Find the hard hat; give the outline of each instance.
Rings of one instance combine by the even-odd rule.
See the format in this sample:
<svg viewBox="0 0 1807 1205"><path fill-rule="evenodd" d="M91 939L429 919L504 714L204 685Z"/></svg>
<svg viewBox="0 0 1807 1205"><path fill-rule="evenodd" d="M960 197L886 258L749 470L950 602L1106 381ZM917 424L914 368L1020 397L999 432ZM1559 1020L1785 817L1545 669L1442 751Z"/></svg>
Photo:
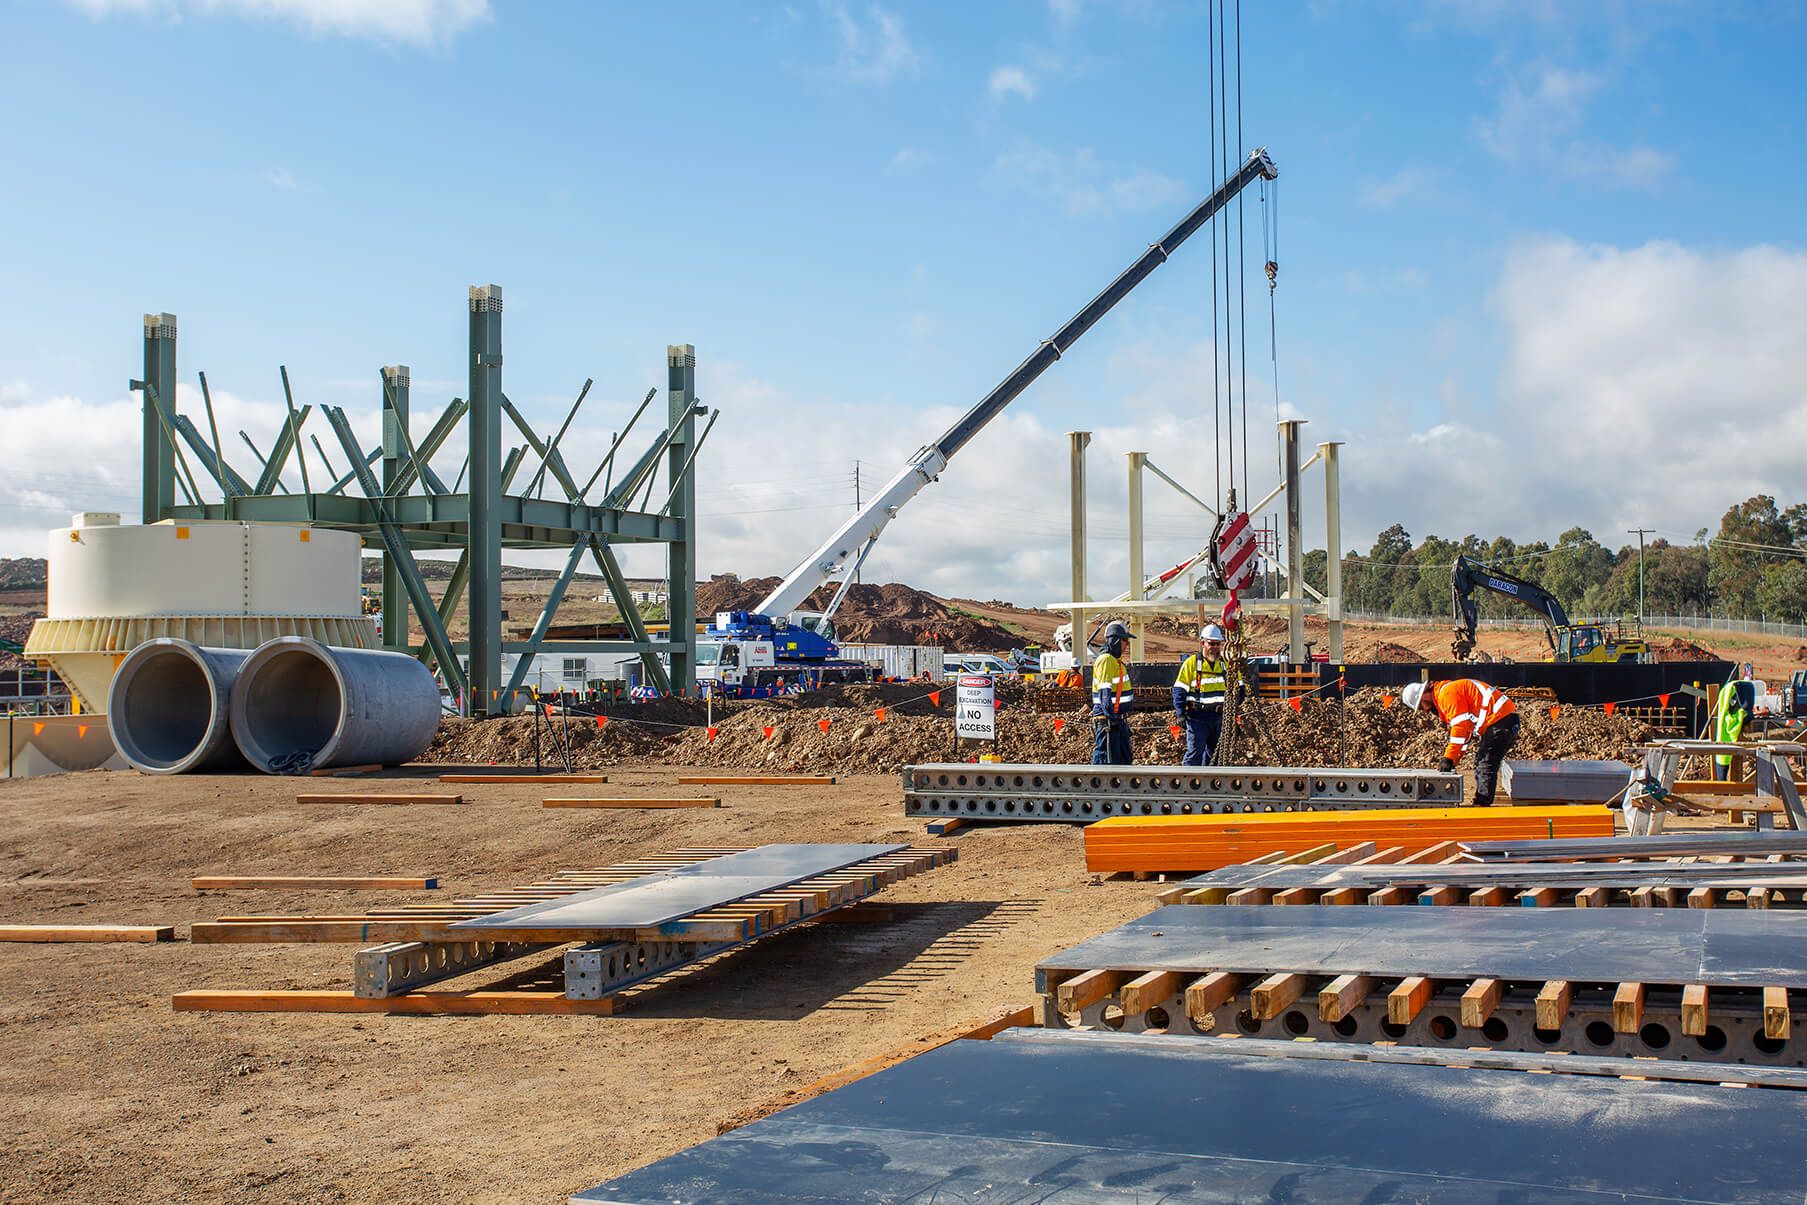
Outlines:
<svg viewBox="0 0 1807 1205"><path fill-rule="evenodd" d="M1121 640L1126 641L1132 638L1131 634L1126 625L1121 621L1112 621L1104 630L1103 637L1108 642L1112 640Z"/></svg>
<svg viewBox="0 0 1807 1205"><path fill-rule="evenodd" d="M1410 709L1416 711L1419 707L1426 689L1425 682L1413 682L1406 685L1401 692L1401 701Z"/></svg>
<svg viewBox="0 0 1807 1205"><path fill-rule="evenodd" d="M1199 638L1201 642L1214 641L1221 642L1226 638L1223 629L1216 624L1210 624L1201 630Z"/></svg>

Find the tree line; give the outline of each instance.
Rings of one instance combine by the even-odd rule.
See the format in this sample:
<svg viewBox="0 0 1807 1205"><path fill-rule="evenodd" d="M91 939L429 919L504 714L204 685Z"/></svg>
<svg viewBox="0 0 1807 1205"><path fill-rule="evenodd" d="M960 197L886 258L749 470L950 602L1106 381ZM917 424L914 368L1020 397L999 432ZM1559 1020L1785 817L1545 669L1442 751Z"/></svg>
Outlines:
<svg viewBox="0 0 1807 1205"><path fill-rule="evenodd" d="M1629 542L1614 552L1581 527L1569 528L1554 542L1517 543L1507 537L1466 536L1457 542L1430 534L1415 543L1403 525L1395 524L1380 533L1367 553L1349 551L1342 560L1343 590L1346 609L1398 616L1442 616L1450 614L1450 567L1461 553L1538 584L1557 597L1573 619L1631 616L1638 612L1639 545ZM1690 543L1650 538L1643 548L1644 610L1646 614L1713 615L1787 622L1807 622L1807 502L1780 509L1774 496L1756 495L1727 509L1712 537L1702 527ZM1476 591L1479 614L1486 618L1525 619L1526 608L1489 591ZM1326 551L1317 548L1304 555L1306 580L1319 591L1325 588Z"/></svg>

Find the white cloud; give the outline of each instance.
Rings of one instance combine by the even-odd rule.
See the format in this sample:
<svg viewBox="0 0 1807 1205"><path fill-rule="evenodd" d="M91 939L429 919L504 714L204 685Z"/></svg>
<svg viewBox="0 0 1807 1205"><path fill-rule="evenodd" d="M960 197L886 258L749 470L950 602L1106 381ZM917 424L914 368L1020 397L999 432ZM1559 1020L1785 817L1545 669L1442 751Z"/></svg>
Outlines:
<svg viewBox="0 0 1807 1205"><path fill-rule="evenodd" d="M1072 216L1087 216L1124 211L1139 212L1174 204L1187 198L1185 186L1177 180L1146 168L1120 173L1107 171L1090 148L1081 148L1067 155L1040 146L1026 145L1001 155L992 165L991 174L995 182L1053 198Z"/></svg>
<svg viewBox="0 0 1807 1205"><path fill-rule="evenodd" d="M1077 20L1083 10L1084 0L1048 0L1048 7L1055 20L1062 24L1070 24Z"/></svg>
<svg viewBox="0 0 1807 1205"><path fill-rule="evenodd" d="M445 45L469 27L491 17L490 0L66 0L97 19L118 13L188 15L227 14L245 18L279 21L296 26L315 36L330 35L373 38L381 41L423 46Z"/></svg>
<svg viewBox="0 0 1807 1205"><path fill-rule="evenodd" d="M1015 94L1026 100L1033 100L1036 93L1036 87L1022 67L1011 65L1003 65L993 69L989 76L988 87L990 95L996 100Z"/></svg>
<svg viewBox="0 0 1807 1205"><path fill-rule="evenodd" d="M887 164L887 170L890 174L899 175L911 173L933 162L935 156L933 152L925 148L913 146L906 146L895 152Z"/></svg>
<svg viewBox="0 0 1807 1205"><path fill-rule="evenodd" d="M1427 200L1435 196L1435 174L1422 166L1407 165L1385 178L1366 182L1358 193L1358 200L1363 206L1374 209L1391 209L1406 202Z"/></svg>
<svg viewBox="0 0 1807 1205"><path fill-rule="evenodd" d="M274 187L286 190L294 190L297 186L297 179L289 169L278 166L271 166L264 172L264 180Z"/></svg>
<svg viewBox="0 0 1807 1205"><path fill-rule="evenodd" d="M825 0L825 6L839 39L838 70L848 79L864 83L886 84L903 75L914 75L920 70L920 56L908 37L901 17L875 4L867 6L864 18L856 17L845 4L834 0Z"/></svg>
<svg viewBox="0 0 1807 1205"><path fill-rule="evenodd" d="M1558 168L1574 178L1595 180L1621 187L1652 187L1671 174L1678 163L1673 155L1648 147L1617 148L1582 135L1589 103L1604 84L1602 75L1541 63L1510 77L1500 93L1496 114L1476 121L1476 132L1484 147L1506 163Z"/></svg>

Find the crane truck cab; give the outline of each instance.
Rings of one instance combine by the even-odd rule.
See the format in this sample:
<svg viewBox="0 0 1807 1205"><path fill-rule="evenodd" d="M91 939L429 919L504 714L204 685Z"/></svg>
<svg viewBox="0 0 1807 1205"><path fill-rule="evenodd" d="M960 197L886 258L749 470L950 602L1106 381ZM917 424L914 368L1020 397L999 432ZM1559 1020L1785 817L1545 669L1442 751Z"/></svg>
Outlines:
<svg viewBox="0 0 1807 1205"><path fill-rule="evenodd" d="M826 637L806 624L810 618L821 621L819 613L801 613L805 622L793 624L789 617L772 617L748 611L717 612L714 623L698 638L696 676L704 688L728 697L756 697L798 689L813 689L826 684L870 682L878 676L873 664L843 659L832 637L832 625L821 623L831 635Z"/></svg>

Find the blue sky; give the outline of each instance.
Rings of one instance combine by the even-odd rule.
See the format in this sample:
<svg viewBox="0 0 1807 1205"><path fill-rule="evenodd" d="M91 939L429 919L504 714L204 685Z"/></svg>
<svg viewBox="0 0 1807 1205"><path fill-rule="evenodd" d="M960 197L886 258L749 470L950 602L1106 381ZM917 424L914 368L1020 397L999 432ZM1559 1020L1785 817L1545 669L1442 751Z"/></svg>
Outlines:
<svg viewBox="0 0 1807 1205"><path fill-rule="evenodd" d="M141 312L177 312L184 383L204 368L229 425L266 438L281 406L276 364L287 364L301 401L331 401L374 417L377 366L409 363L420 416L462 390L465 286L493 280L505 289L505 388L543 427L554 427L586 376L598 381L569 446L589 464L662 368L665 343L696 344L701 394L725 414L703 457L703 571L782 573L852 504L853 461L881 479L973 402L1216 183L1207 130L1207 8L1200 4L1058 0L966 6L820 2L647 6L428 0L84 0L0 6L16 112L0 133L0 268L13 302L0 342L0 555L31 554L70 509L136 506L133 401ZM1268 146L1279 167L1279 387L1311 439L1346 439L1345 544L1365 547L1379 527L1550 538L1578 522L1615 546L1635 524L1688 535L1756 488L1800 498L1807 311L1799 216L1805 176L1802 6L1318 0L1242 12L1242 144ZM1066 596L1063 430L1093 428L1093 594L1122 588L1123 450L1140 449L1203 494L1213 489L1211 249L1201 235L962 454L886 536L867 573L949 592L1039 602ZM1259 204L1244 207L1251 482L1259 496L1272 480L1274 410ZM1149 566L1193 552L1207 533L1181 503L1151 493ZM1749 413L1784 416L1756 434Z"/></svg>

